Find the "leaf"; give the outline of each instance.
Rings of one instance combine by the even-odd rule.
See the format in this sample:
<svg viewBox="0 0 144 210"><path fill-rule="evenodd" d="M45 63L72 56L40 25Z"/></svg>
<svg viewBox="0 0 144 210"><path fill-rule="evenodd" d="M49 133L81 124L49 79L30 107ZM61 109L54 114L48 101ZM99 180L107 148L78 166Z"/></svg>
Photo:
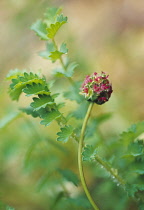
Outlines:
<svg viewBox="0 0 144 210"><path fill-rule="evenodd" d="M65 77L65 70L64 72L63 68L56 68L55 70L54 68L53 75L56 77Z"/></svg>
<svg viewBox="0 0 144 210"><path fill-rule="evenodd" d="M47 126L53 121L60 117L61 116L60 112L56 110L53 110L50 112L45 113L45 116L43 115L44 120L41 121L40 124Z"/></svg>
<svg viewBox="0 0 144 210"><path fill-rule="evenodd" d="M75 198L68 198L68 201L72 206L74 203L78 210L80 208L81 209L82 207L83 210L87 209L85 210L90 210L91 209L91 205L86 197L80 196L79 196Z"/></svg>
<svg viewBox="0 0 144 210"><path fill-rule="evenodd" d="M74 73L74 69L79 65L75 62L70 63L67 67L67 70L65 76L68 77L72 77Z"/></svg>
<svg viewBox="0 0 144 210"><path fill-rule="evenodd" d="M62 103L57 104L57 108L60 109L65 106L65 102L60 102Z"/></svg>
<svg viewBox="0 0 144 210"><path fill-rule="evenodd" d="M7 80L11 80L17 78L17 76L23 76L24 72L24 71L25 70L21 71L18 69L12 69L14 70L10 70L6 77Z"/></svg>
<svg viewBox="0 0 144 210"><path fill-rule="evenodd" d="M52 61L53 62L54 62L59 59L60 59L62 54L64 54L62 52L55 50L57 51L51 52L51 53L49 57Z"/></svg>
<svg viewBox="0 0 144 210"><path fill-rule="evenodd" d="M55 20L57 15L60 13L62 9L60 8L48 8L44 14L45 18L49 21L47 22L53 23Z"/></svg>
<svg viewBox="0 0 144 210"><path fill-rule="evenodd" d="M44 108L48 105L54 105L55 104L52 98L50 97L52 96L46 95L39 95L39 98L34 97L33 99L34 103L33 101L30 105L33 109L34 108L35 111L37 111L42 108Z"/></svg>
<svg viewBox="0 0 144 210"><path fill-rule="evenodd" d="M79 82L75 82L75 84L74 85L70 87L70 90L64 93L64 97L68 99L73 101L74 100L79 104L84 101L84 97L79 94L80 90L80 87L81 83Z"/></svg>
<svg viewBox="0 0 144 210"><path fill-rule="evenodd" d="M40 37L40 39L44 40L48 40L47 33L47 29L46 31L47 25L43 22L41 21L43 20L37 20L36 23L35 23L31 26L31 30L33 30L36 34L36 35Z"/></svg>
<svg viewBox="0 0 144 210"><path fill-rule="evenodd" d="M39 52L38 55L44 58L45 59L50 59L50 57L48 57L52 54L50 53L56 50L54 44L51 42L47 42L46 46L46 50L44 51Z"/></svg>
<svg viewBox="0 0 144 210"><path fill-rule="evenodd" d="M78 107L77 110L72 113L73 114L71 115L77 119L83 119L84 118L88 108L89 104L87 101L82 102Z"/></svg>
<svg viewBox="0 0 144 210"><path fill-rule="evenodd" d="M66 23L68 18L63 16L63 14L61 14L57 16L57 22L61 22L59 23L65 22Z"/></svg>
<svg viewBox="0 0 144 210"><path fill-rule="evenodd" d="M51 96L53 100L54 99L57 98L60 94L61 93L56 93Z"/></svg>
<svg viewBox="0 0 144 210"><path fill-rule="evenodd" d="M69 138L73 132L73 127L69 125L69 126L66 125L65 127L61 128L61 132L59 132L56 134L60 137L57 138L57 141L62 141L60 142L66 143L69 139Z"/></svg>
<svg viewBox="0 0 144 210"><path fill-rule="evenodd" d="M18 100L22 92L22 91L28 84L31 85L34 83L39 84L37 83L41 84L45 84L46 86L46 82L44 78L38 78L40 77L36 74L31 73L33 72L28 73L24 72L23 76L19 76L18 74L17 78L13 79L12 78L12 83L10 85L9 92L10 96L12 99L13 100Z"/></svg>
<svg viewBox="0 0 144 210"><path fill-rule="evenodd" d="M60 52L64 53L62 54L67 54L68 50L66 46L66 43L62 43L60 47Z"/></svg>
<svg viewBox="0 0 144 210"><path fill-rule="evenodd" d="M128 131L123 132L120 136L120 141L122 141L126 147L127 146L128 146L129 143L135 140L139 137L139 135L143 133L144 129L144 121L142 122L140 122L136 124L131 126L128 130Z"/></svg>
<svg viewBox="0 0 144 210"><path fill-rule="evenodd" d="M37 83L39 84L34 83L30 85L29 84L25 86L27 87L22 90L25 94L26 92L26 96L36 95L41 94L41 95L45 94L46 95L50 95L50 91L49 91L47 86L45 84L41 84Z"/></svg>
<svg viewBox="0 0 144 210"><path fill-rule="evenodd" d="M86 145L83 150L82 157L83 155L83 161L91 161L95 160L95 155L97 154L97 150L91 145Z"/></svg>
<svg viewBox="0 0 144 210"><path fill-rule="evenodd" d="M14 120L19 117L21 113L19 112L12 112L10 113L0 120L0 129L3 129L8 125Z"/></svg>
<svg viewBox="0 0 144 210"><path fill-rule="evenodd" d="M58 170L58 171L66 180L71 182L76 186L80 185L79 184L79 179L77 175L75 173L68 169L63 170L59 169Z"/></svg>
<svg viewBox="0 0 144 210"><path fill-rule="evenodd" d="M48 29L47 27L47 33L48 31L47 36L48 38L53 39L58 31L61 27L61 26L67 22L67 17L63 17L62 13L61 15L57 17L57 22L53 24L52 23Z"/></svg>
<svg viewBox="0 0 144 210"><path fill-rule="evenodd" d="M39 115L36 111L33 111L35 110L31 107L26 107L28 108L20 108L19 110L27 114L28 115L30 115L35 118L40 116Z"/></svg>

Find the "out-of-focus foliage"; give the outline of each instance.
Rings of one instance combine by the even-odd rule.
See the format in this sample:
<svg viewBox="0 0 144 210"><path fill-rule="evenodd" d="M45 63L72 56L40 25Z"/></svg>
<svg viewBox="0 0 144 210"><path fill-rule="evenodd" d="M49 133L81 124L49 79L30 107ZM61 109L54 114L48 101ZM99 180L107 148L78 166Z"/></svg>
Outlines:
<svg viewBox="0 0 144 210"><path fill-rule="evenodd" d="M7 204L0 204L1 209L40 210L92 209L81 188L76 186L79 184L77 165L77 143L73 140L75 136L79 137L82 121L85 115L88 105L79 94L79 88L85 75L99 69L110 73L114 91L112 98L109 103L100 107L96 106L86 132L86 146L83 153L84 160L91 160L83 163L87 182L92 194L100 209L111 210L119 210L138 209L137 200L141 209L143 209L143 169L143 158L144 154L143 145L143 122L134 124L128 131L124 132L118 137L120 131L129 126L132 121L138 121L143 119L142 95L143 91L143 15L142 10L144 2L126 1L62 1L65 13L69 18L69 24L64 24L68 20L61 15L61 9L48 9L40 20L45 7L49 6L46 1L13 1L7 0L0 3L2 10L2 19L1 60L1 80L5 77L9 69L19 68L8 75L9 79L13 79L10 92L13 99L19 99L19 107L8 99L7 91L7 84L2 83L0 93L1 100L0 123L0 166L0 200ZM30 76L29 72L17 70L30 67L31 72L37 71L36 77L23 80L24 74ZM67 72L57 63L62 55ZM59 111L54 114L44 109L56 106ZM73 76L75 83L75 88L65 79ZM30 26L43 41L37 39L29 30ZM58 48L50 41L54 36L59 43ZM50 59L54 62L55 69L51 71ZM35 51L46 60L43 60L34 55ZM46 50L43 50L44 40L49 40L46 44ZM39 116L43 125L49 125L49 127L40 125ZM31 27L36 18L40 19ZM65 59L68 52L70 59ZM52 120L56 118L58 125ZM38 68L42 68L41 72L38 73ZM53 116L47 117L48 112ZM58 6L59 2L52 2ZM69 122L65 127L61 125ZM64 145L60 142L68 142ZM55 35L59 32L59 37ZM44 74L46 78L40 76ZM63 89L65 92L62 96Z"/></svg>

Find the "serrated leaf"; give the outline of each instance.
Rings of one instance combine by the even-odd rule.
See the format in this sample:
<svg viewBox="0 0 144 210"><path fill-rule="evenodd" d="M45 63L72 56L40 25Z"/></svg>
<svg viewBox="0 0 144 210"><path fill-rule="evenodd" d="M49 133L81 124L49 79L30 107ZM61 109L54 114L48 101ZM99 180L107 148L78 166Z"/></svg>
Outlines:
<svg viewBox="0 0 144 210"><path fill-rule="evenodd" d="M33 109L34 108L35 111L37 111L42 108L44 108L48 105L50 105L50 106L55 104L52 98L50 97L52 96L46 95L39 95L39 98L34 97L33 99L34 103L33 101L30 105Z"/></svg>
<svg viewBox="0 0 144 210"><path fill-rule="evenodd" d="M12 83L10 85L9 92L10 96L12 99L13 100L18 100L22 92L22 91L26 86L27 85L32 85L34 83L39 84L37 83L41 84L45 84L46 86L46 82L44 78L38 78L40 77L36 74L31 73L33 72L28 73L24 72L23 76L19 76L18 74L17 78L13 79L12 78Z"/></svg>
<svg viewBox="0 0 144 210"><path fill-rule="evenodd" d="M52 42L48 42L46 45L46 50L42 51L41 51L37 54L45 59L50 59L50 57L48 57L52 54L50 53L56 50L54 44Z"/></svg>
<svg viewBox="0 0 144 210"><path fill-rule="evenodd" d="M6 77L7 81L8 80L16 79L18 75L19 76L23 76L25 70L21 71L18 69L12 69L14 70L10 70Z"/></svg>
<svg viewBox="0 0 144 210"><path fill-rule="evenodd" d="M44 121L43 119L40 123L41 124L47 126L53 121L60 117L61 115L61 113L60 112L56 110L53 110L49 112L46 112L45 115L43 114Z"/></svg>
<svg viewBox="0 0 144 210"><path fill-rule="evenodd" d="M64 17L63 14L61 14L57 16L57 21L61 23L62 22L67 22L67 17Z"/></svg>
<svg viewBox="0 0 144 210"><path fill-rule="evenodd" d="M53 100L54 99L57 98L60 94L61 93L56 93L51 96Z"/></svg>
<svg viewBox="0 0 144 210"><path fill-rule="evenodd" d="M70 90L64 93L64 97L68 99L73 101L74 100L79 104L83 102L84 101L84 97L83 97L79 94L80 90L81 83L79 82L75 82L75 84L74 85L70 87Z"/></svg>
<svg viewBox="0 0 144 210"><path fill-rule="evenodd" d="M55 70L54 68L53 75L56 77L64 77L65 75L65 71L61 68L56 68Z"/></svg>
<svg viewBox="0 0 144 210"><path fill-rule="evenodd" d="M72 205L76 205L74 206L78 209L86 210L90 210L91 209L91 205L89 201L86 197L82 196L78 196L75 198L69 198L71 197L67 198L68 202Z"/></svg>
<svg viewBox="0 0 144 210"><path fill-rule="evenodd" d="M37 20L36 23L35 23L31 26L31 30L33 30L36 34L36 35L40 37L40 39L44 40L48 40L47 33L47 29L46 31L47 25L43 22L41 21L43 20Z"/></svg>
<svg viewBox="0 0 144 210"><path fill-rule="evenodd" d="M48 38L53 39L58 31L61 27L61 26L67 22L67 17L63 17L63 15L61 15L57 17L57 22L53 24L52 23L48 29L47 27L47 33L48 31L47 36Z"/></svg>
<svg viewBox="0 0 144 210"><path fill-rule="evenodd" d="M88 108L89 104L87 101L85 101L79 105L76 111L73 112L72 115L74 117L77 119L83 119L84 118Z"/></svg>
<svg viewBox="0 0 144 210"><path fill-rule="evenodd" d="M26 107L28 108L20 108L19 110L27 114L28 115L30 115L35 118L40 116L39 115L36 111L33 111L35 110L31 107Z"/></svg>
<svg viewBox="0 0 144 210"><path fill-rule="evenodd" d="M79 65L75 62L70 63L67 67L67 70L65 75L67 76L65 77L72 77L74 73L74 69Z"/></svg>
<svg viewBox="0 0 144 210"><path fill-rule="evenodd" d="M62 43L60 47L60 52L64 53L62 54L67 54L68 50L66 46L66 43Z"/></svg>
<svg viewBox="0 0 144 210"><path fill-rule="evenodd" d="M129 143L135 141L138 136L143 133L144 127L144 122L140 122L136 124L131 126L128 130L128 131L123 132L120 136L120 141L122 141L126 147L127 146L128 146Z"/></svg>
<svg viewBox="0 0 144 210"><path fill-rule="evenodd" d="M57 138L57 141L62 141L60 142L66 143L69 139L69 138L73 132L73 127L69 125L69 126L66 125L65 127L61 128L61 132L59 132L56 134L60 137Z"/></svg>
<svg viewBox="0 0 144 210"><path fill-rule="evenodd" d="M44 85L46 84L41 84L37 83L39 84L34 83L30 85L29 84L25 86L27 87L22 90L25 94L26 92L26 96L37 95L39 94L44 95L45 94L46 95L50 95L50 91L49 91L47 86Z"/></svg>
<svg viewBox="0 0 144 210"><path fill-rule="evenodd" d="M57 108L60 109L65 106L65 102L60 102L62 103L57 104Z"/></svg>
<svg viewBox="0 0 144 210"><path fill-rule="evenodd" d="M63 9L59 8L48 8L44 14L45 18L47 19L49 23L53 23L55 20L57 16L61 11Z"/></svg>
<svg viewBox="0 0 144 210"><path fill-rule="evenodd" d="M97 154L97 150L91 145L86 145L83 150L82 157L83 155L83 161L90 161L95 160L95 155Z"/></svg>
<svg viewBox="0 0 144 210"><path fill-rule="evenodd" d="M51 52L51 53L49 57L52 61L53 62L54 62L59 59L60 59L60 58L63 53L59 51L55 50L57 51Z"/></svg>
<svg viewBox="0 0 144 210"><path fill-rule="evenodd" d="M76 186L80 185L79 184L79 179L77 175L75 173L68 169L64 170L58 169L58 171L66 180L71 182Z"/></svg>

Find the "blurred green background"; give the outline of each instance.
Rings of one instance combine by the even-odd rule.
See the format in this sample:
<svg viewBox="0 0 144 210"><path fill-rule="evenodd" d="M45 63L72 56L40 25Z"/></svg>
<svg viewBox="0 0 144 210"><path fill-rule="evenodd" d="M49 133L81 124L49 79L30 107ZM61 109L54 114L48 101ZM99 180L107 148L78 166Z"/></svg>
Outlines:
<svg viewBox="0 0 144 210"><path fill-rule="evenodd" d="M19 106L25 106L29 101L22 96L19 104L11 101L7 93L8 85L5 78L10 69L29 69L36 72L40 69L50 79L53 66L48 60L43 59L36 54L45 48L45 42L40 40L30 29L31 24L41 17L47 7L57 7L62 6L64 15L68 16L68 23L59 33L57 41L61 40L67 43L69 50L69 56L73 60L79 63L79 68L75 75L75 80L82 80L86 74L96 71L104 71L108 73L112 82L114 92L109 102L102 106L95 106L95 114L112 113L112 117L101 124L99 128L105 141L117 138L119 134L133 123L143 120L144 86L144 1L126 0L61 0L57 1L35 0L0 0L1 25L0 42L1 49L0 54L0 115L1 122L7 115L15 114ZM55 199L55 195L61 188L57 182L61 178L56 174L47 183L43 182L43 175L57 168L69 168L77 173L77 147L74 142L64 145L59 144L52 140L56 137L57 124L52 124L50 128L45 128L39 124L39 120L33 120L30 116L19 117L0 131L0 199L4 202L12 206L19 210L49 210L51 201ZM101 208L106 210L113 209L122 210L125 208L119 205L126 201L120 200L120 196L110 198L109 191L113 197L118 188L110 186L112 181L99 180L102 184L98 188L108 206L103 205ZM71 183L66 183L66 188L74 195L78 193L81 189L74 187ZM92 177L97 178L94 171L86 174L90 185L92 181ZM67 112L77 105L68 102ZM115 206L112 207L113 199L118 203L119 208ZM131 205L124 209L132 209ZM136 209L135 205L133 209Z"/></svg>

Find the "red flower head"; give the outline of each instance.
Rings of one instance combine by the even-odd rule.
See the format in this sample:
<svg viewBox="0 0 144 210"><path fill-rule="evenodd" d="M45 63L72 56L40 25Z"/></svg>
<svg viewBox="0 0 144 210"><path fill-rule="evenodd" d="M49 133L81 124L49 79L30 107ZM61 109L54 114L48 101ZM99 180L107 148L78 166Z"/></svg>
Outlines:
<svg viewBox="0 0 144 210"><path fill-rule="evenodd" d="M101 75L95 72L90 76L91 75L87 75L82 85L80 94L84 95L87 100L95 103L100 105L104 103L109 100L110 97L112 92L113 92L112 87L108 79L109 75L106 75L105 72L101 72Z"/></svg>

